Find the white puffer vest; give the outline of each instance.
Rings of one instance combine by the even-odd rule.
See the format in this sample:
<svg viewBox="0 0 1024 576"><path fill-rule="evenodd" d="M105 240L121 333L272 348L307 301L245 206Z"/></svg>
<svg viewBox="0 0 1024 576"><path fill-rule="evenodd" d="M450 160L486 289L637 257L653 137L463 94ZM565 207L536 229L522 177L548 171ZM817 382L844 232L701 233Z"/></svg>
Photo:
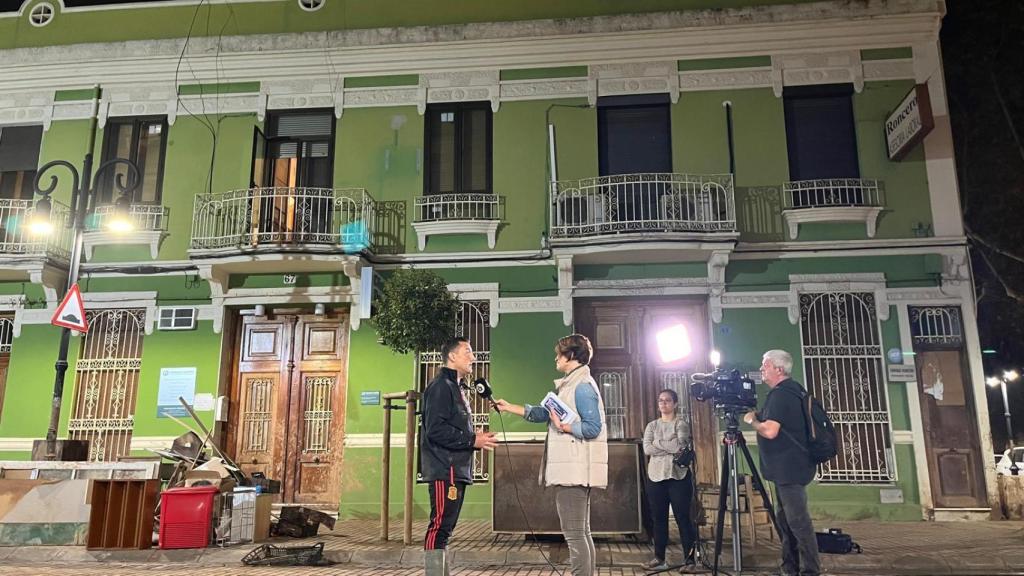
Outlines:
<svg viewBox="0 0 1024 576"><path fill-rule="evenodd" d="M605 488L608 482L608 463L607 428L604 403L599 389L591 375L589 367L584 364L563 378L554 381L556 392L560 399L578 414L575 400L576 388L581 385L593 387L598 396L601 430L596 438L589 440L577 439L571 434L562 432L549 424L545 447L545 455L539 478L541 485L582 486Z"/></svg>

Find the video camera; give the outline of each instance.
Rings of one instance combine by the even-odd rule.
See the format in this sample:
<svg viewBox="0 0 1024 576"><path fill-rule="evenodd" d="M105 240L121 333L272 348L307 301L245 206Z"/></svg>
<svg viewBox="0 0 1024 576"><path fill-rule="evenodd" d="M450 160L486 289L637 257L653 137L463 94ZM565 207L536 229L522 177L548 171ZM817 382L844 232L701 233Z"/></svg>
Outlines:
<svg viewBox="0 0 1024 576"><path fill-rule="evenodd" d="M728 370L718 368L712 373L696 373L691 375L690 395L699 401L711 401L716 408L721 408L743 410L755 408L757 404L757 400L754 381L742 375L738 369Z"/></svg>

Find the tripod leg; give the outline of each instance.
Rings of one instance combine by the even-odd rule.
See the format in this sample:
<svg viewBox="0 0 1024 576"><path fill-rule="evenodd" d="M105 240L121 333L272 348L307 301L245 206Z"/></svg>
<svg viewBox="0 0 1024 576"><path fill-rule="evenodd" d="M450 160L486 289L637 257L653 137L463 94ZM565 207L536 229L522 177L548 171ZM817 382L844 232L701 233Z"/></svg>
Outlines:
<svg viewBox="0 0 1024 576"><path fill-rule="evenodd" d="M751 472L753 482L762 498L763 504L767 511L773 527L778 535L781 543L782 538L781 531L778 524L773 506L767 494L765 485L757 469L754 464L753 460L745 441L740 440L739 444L748 466Z"/></svg>
<svg viewBox="0 0 1024 576"><path fill-rule="evenodd" d="M728 490L730 468L729 453L727 447L723 446L721 469L721 476L719 488L719 497L717 515L715 541L714 546L713 575L717 576L718 572L719 559L723 543L724 523Z"/></svg>

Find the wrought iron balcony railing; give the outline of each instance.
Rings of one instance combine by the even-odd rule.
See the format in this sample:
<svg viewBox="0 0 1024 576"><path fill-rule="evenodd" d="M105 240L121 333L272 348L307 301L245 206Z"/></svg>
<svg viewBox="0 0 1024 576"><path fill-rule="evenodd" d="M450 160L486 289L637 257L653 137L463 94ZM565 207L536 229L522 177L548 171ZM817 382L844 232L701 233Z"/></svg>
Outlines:
<svg viewBox="0 0 1024 576"><path fill-rule="evenodd" d="M736 227L733 178L731 174L718 175L694 175L667 173L643 173L618 175L557 182L551 183L550 238L555 239L583 238L610 234L670 232L695 233L734 232Z"/></svg>
<svg viewBox="0 0 1024 576"><path fill-rule="evenodd" d="M191 250L213 250L235 248L240 250L266 248L285 249L313 246L336 247L347 252L356 252L369 247L372 236L374 219L374 201L364 189L356 188L347 189L268 187L198 195L195 199Z"/></svg>
<svg viewBox="0 0 1024 576"><path fill-rule="evenodd" d="M845 178L843 179L824 179L784 182L782 200L784 210L812 208L852 207L881 207L881 198L879 180Z"/></svg>
<svg viewBox="0 0 1024 576"><path fill-rule="evenodd" d="M57 201L52 201L49 221L52 231L48 234L34 233L30 228L29 224L33 219L35 211L35 204L32 200L0 199L0 256L24 256L45 257L63 260L69 260L74 235L73 230L67 226L71 216L69 207Z"/></svg>
<svg viewBox="0 0 1024 576"><path fill-rule="evenodd" d="M129 206L128 217L135 231L165 231L167 227L168 208L159 205L145 204L133 204ZM88 232L101 231L106 229L108 223L115 215L116 207L112 205L103 205L94 209L93 216L88 219L86 226Z"/></svg>
<svg viewBox="0 0 1024 576"><path fill-rule="evenodd" d="M486 193L462 193L460 194L439 194L425 195L415 199L415 222L431 222L461 220L500 220L504 197Z"/></svg>

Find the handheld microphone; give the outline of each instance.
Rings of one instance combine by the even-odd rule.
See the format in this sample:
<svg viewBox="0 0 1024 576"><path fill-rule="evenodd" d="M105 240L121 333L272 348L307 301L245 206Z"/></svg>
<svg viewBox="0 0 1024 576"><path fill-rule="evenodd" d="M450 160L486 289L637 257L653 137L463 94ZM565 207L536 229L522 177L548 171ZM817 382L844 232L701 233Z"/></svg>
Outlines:
<svg viewBox="0 0 1024 576"><path fill-rule="evenodd" d="M478 395L493 402L492 393L492 389L488 381L482 377L478 377L473 384L474 389Z"/></svg>

